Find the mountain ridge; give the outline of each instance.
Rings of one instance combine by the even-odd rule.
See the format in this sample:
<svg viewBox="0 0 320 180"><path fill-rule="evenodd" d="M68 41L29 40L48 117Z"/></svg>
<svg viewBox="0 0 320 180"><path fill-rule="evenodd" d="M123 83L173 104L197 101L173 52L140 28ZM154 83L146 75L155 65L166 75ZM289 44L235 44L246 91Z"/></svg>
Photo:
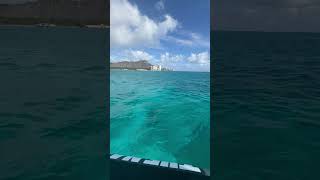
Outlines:
<svg viewBox="0 0 320 180"><path fill-rule="evenodd" d="M115 69L143 69L150 70L153 65L146 60L141 60L137 61L128 61L112 62L110 64L110 68Z"/></svg>

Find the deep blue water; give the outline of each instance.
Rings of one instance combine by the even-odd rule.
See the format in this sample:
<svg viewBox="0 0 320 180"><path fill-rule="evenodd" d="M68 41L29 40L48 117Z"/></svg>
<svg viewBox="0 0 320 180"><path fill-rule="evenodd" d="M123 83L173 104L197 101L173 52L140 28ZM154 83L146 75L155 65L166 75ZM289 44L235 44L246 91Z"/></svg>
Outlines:
<svg viewBox="0 0 320 180"><path fill-rule="evenodd" d="M14 27L0 27L0 150L0 179L24 180L35 179L99 179L103 180L108 177L107 158L108 147L107 143L108 139L107 102L106 53L108 41L108 33L104 30L56 27L56 28Z"/></svg>
<svg viewBox="0 0 320 180"><path fill-rule="evenodd" d="M115 153L145 158L172 162L185 163L204 168L210 169L210 72L168 72L111 70L110 83L110 149L111 153Z"/></svg>
<svg viewBox="0 0 320 180"><path fill-rule="evenodd" d="M319 179L318 165L320 161L320 57L320 34L312 33L269 33L247 32L212 32L213 39L211 52L213 67L213 104L212 108L213 116L213 137L211 141L213 148L213 174L215 179L244 179L248 180L265 179Z"/></svg>

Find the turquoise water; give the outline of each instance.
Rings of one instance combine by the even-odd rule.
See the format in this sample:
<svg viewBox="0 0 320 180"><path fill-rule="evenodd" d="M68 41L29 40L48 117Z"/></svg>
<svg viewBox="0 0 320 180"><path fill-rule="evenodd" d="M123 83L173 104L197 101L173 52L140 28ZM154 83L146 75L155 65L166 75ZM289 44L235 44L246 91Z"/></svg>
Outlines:
<svg viewBox="0 0 320 180"><path fill-rule="evenodd" d="M159 160L182 163L187 163L201 167L206 168L210 167L210 109L210 77L208 72L169 72L133 71L111 70L110 89L110 114L111 118L110 129L110 149L111 153L115 153Z"/></svg>

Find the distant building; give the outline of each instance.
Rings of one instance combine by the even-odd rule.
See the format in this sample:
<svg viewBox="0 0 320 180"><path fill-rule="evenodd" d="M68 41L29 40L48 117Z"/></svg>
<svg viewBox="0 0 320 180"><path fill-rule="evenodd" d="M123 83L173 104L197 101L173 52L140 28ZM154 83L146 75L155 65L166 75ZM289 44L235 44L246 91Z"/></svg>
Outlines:
<svg viewBox="0 0 320 180"><path fill-rule="evenodd" d="M162 66L160 65L152 65L151 68L152 71L161 71L162 70Z"/></svg>

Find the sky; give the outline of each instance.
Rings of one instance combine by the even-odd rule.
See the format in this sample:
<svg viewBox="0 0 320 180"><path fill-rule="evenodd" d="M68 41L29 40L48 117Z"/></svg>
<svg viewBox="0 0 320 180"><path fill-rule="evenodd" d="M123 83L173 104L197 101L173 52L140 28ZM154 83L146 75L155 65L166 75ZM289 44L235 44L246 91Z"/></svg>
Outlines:
<svg viewBox="0 0 320 180"><path fill-rule="evenodd" d="M217 30L231 30L235 31L239 30L244 31L255 31L288 32L320 32L320 25L319 21L320 17L320 0L213 0L211 4L212 8L212 29Z"/></svg>
<svg viewBox="0 0 320 180"><path fill-rule="evenodd" d="M195 2L194 0L111 0L110 9L110 56L111 62L124 61L148 60L151 64L158 65L179 71L210 71L210 0L203 0Z"/></svg>

